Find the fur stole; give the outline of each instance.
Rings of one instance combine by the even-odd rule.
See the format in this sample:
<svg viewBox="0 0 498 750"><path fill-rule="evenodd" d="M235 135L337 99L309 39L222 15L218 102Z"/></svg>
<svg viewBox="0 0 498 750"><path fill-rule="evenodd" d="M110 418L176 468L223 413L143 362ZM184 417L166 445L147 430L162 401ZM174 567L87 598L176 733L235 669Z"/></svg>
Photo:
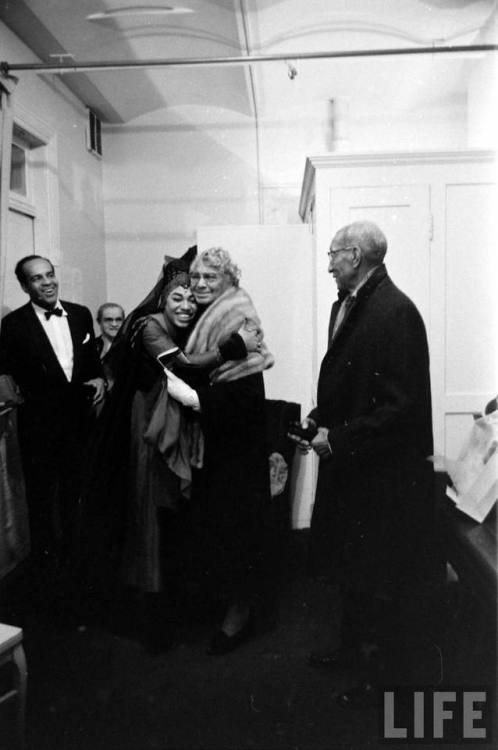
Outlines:
<svg viewBox="0 0 498 750"><path fill-rule="evenodd" d="M239 287L231 287L207 307L197 322L189 337L184 350L186 354L201 353L215 349L224 338L237 331L243 323L247 322L248 327L255 326L262 331L259 317L250 297L245 290ZM263 339L260 352L250 352L245 360L239 361L227 361L212 371L210 376L211 382L223 382L236 380L251 374L270 368L275 362Z"/></svg>

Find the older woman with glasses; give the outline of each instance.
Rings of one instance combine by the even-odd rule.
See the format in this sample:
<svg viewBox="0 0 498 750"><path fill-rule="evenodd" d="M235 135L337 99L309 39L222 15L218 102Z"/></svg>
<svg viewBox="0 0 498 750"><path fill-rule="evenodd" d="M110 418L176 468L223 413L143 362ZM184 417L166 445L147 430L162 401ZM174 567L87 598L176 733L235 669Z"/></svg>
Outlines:
<svg viewBox="0 0 498 750"><path fill-rule="evenodd" d="M261 334L258 351L250 352L246 358L221 363L193 388L171 373L168 373L168 393L198 415L203 437L203 464L193 475L192 498L200 514L205 532L209 566L225 606L225 614L221 625L210 641L208 653L221 654L234 649L251 634L253 623L253 606L258 589L261 556L262 512L269 495L268 457L265 446L265 399L263 371L273 364L273 358L266 347ZM197 304L202 311L186 343L184 351L187 356L212 350L227 333L238 330L242 323L260 330L260 322L249 295L239 286L240 271L223 248L212 248L201 253L191 265L191 288Z"/></svg>

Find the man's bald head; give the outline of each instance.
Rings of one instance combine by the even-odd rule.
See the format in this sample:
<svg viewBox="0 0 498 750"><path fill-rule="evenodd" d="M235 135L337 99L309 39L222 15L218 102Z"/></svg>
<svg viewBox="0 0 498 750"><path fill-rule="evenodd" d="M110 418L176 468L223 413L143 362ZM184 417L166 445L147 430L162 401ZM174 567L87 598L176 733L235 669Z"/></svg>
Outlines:
<svg viewBox="0 0 498 750"><path fill-rule="evenodd" d="M334 276L338 289L352 292L365 277L376 267L382 265L387 249L387 241L383 233L376 224L370 221L357 221L343 227L337 232L332 240L329 252L329 272Z"/></svg>
<svg viewBox="0 0 498 750"><path fill-rule="evenodd" d="M374 222L366 221L356 221L340 229L335 236L333 242L343 245L352 246L358 246L362 252L362 258L369 269L381 264L384 260L387 250L387 240L384 234Z"/></svg>

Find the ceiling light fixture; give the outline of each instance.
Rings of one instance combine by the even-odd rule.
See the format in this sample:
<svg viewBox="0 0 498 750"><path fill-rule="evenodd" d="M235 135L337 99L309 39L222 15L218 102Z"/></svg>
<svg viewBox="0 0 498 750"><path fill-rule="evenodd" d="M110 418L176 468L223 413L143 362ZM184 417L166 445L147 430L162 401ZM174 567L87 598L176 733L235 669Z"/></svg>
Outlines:
<svg viewBox="0 0 498 750"><path fill-rule="evenodd" d="M87 21L92 22L113 19L149 15L155 15L159 16L164 15L175 15L192 13L194 12L191 8L176 6L129 6L91 14L85 17Z"/></svg>

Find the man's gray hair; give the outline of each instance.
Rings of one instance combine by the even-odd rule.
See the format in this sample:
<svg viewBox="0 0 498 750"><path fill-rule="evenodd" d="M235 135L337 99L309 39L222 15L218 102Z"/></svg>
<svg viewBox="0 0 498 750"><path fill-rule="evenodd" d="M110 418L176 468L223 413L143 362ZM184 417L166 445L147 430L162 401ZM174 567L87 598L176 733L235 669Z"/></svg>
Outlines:
<svg viewBox="0 0 498 750"><path fill-rule="evenodd" d="M367 265L372 266L380 265L383 261L387 251L387 240L384 234L374 222L365 220L363 221L357 221L345 226L338 232L336 236L347 245L358 245L361 249Z"/></svg>

